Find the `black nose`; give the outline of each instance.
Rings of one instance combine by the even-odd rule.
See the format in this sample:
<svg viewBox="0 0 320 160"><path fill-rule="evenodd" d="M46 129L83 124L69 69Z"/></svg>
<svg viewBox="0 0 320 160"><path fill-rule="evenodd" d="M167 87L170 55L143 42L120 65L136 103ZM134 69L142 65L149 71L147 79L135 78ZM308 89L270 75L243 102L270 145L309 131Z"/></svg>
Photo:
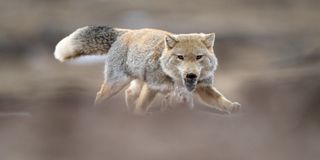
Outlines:
<svg viewBox="0 0 320 160"><path fill-rule="evenodd" d="M189 79L196 79L197 77L197 75L192 73L190 73L186 75L186 78Z"/></svg>

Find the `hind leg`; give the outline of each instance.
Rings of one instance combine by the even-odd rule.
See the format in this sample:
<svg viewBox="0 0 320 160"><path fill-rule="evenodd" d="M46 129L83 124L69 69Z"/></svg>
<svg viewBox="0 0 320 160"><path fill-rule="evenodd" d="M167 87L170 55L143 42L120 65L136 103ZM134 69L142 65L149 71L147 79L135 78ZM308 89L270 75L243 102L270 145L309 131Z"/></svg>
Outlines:
<svg viewBox="0 0 320 160"><path fill-rule="evenodd" d="M131 80L131 78L129 77L124 73L118 70L118 72L114 72L113 70L107 70L107 67L106 70L104 83L101 86L100 90L97 93L95 101L95 105L96 105L100 104L103 100L107 99L115 95L116 94L126 86Z"/></svg>
<svg viewBox="0 0 320 160"><path fill-rule="evenodd" d="M103 101L115 95L116 94L126 86L130 81L130 79L128 78L122 80L117 83L108 83L108 81L106 81L102 84L100 89L97 93L95 101L95 103L93 104L97 105L101 103Z"/></svg>
<svg viewBox="0 0 320 160"><path fill-rule="evenodd" d="M130 86L126 89L125 94L125 98L128 111L133 111L134 107L139 96L141 91L144 84L144 82L137 79L136 79L132 81L131 80Z"/></svg>

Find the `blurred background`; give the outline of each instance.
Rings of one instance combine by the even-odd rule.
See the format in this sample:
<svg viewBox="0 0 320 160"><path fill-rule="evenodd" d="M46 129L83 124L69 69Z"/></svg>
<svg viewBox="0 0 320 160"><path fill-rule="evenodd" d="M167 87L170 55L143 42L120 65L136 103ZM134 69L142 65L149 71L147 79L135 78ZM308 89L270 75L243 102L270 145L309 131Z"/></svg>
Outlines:
<svg viewBox="0 0 320 160"><path fill-rule="evenodd" d="M53 160L122 159L209 159L228 160L232 159L255 160L317 160L320 156L320 8L320 0L199 0L195 1L189 0L94 0L90 1L82 0L0 0L0 160ZM201 105L197 101L195 110L191 111L178 107L164 113L159 111L159 100L153 104L153 114L145 117L134 116L126 111L123 92L107 101L104 107L92 109L92 103L103 79L103 57L93 58L84 58L63 64L54 59L53 52L57 42L78 28L88 25L106 25L122 28L157 28L175 33L208 32L216 32L215 52L219 62L215 85L227 98L242 103L243 109L241 113L228 116L222 115Z"/></svg>

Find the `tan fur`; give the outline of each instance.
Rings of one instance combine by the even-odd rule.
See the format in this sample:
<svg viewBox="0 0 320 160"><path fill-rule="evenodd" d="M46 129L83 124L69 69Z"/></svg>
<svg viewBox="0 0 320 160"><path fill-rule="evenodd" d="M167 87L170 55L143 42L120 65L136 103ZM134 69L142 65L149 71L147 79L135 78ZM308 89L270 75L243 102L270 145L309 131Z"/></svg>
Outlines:
<svg viewBox="0 0 320 160"><path fill-rule="evenodd" d="M126 89L125 94L125 98L128 111L133 111L135 107L136 103L136 101L139 97L141 91L144 84L144 82L137 79L136 79L132 81L131 82L128 88Z"/></svg>
<svg viewBox="0 0 320 160"><path fill-rule="evenodd" d="M143 114L147 112L150 105L158 92L165 95L165 101L177 100L180 103L188 103L192 108L193 104L193 95L198 95L203 103L211 107L216 107L228 113L239 110L240 104L235 102L233 103L228 100L213 87L214 73L217 67L217 61L213 49L215 34L205 34L201 33L185 34L174 34L164 31L153 29L149 29L129 30L106 27L91 27L78 30L57 44L55 55L58 60L65 60L69 57L76 57L84 55L99 54L107 54L105 69L105 80L96 98L96 105L104 100L113 96L130 83L129 87L126 91L126 101L128 108L138 114Z"/></svg>
<svg viewBox="0 0 320 160"><path fill-rule="evenodd" d="M217 106L219 110L229 112L227 113L231 113L239 111L240 107L240 104L236 102L234 103L231 102L222 95L218 90L211 86L206 86L208 87L198 87L197 89L197 93L201 101L209 106Z"/></svg>
<svg viewBox="0 0 320 160"><path fill-rule="evenodd" d="M157 93L155 90L150 89L148 85L143 85L142 89L140 93L139 97L136 101L136 105L134 109L134 113L139 114L144 114L148 109L148 107L151 103L155 97Z"/></svg>

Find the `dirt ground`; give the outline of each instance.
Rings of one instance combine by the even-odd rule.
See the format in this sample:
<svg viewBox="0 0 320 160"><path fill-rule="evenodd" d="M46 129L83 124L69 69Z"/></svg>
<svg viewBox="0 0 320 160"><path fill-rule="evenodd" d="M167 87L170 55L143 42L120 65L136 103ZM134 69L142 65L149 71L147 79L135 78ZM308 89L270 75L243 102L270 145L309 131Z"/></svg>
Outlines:
<svg viewBox="0 0 320 160"><path fill-rule="evenodd" d="M301 1L297 0L229 0L223 1L199 0L195 1L169 0L158 1L138 0L98 0L88 1L82 0L50 1L28 0L24 1L8 0L0 0L0 160L53 160L140 159L187 159L229 160L233 159L254 160L317 160L320 156L320 46L320 3L316 0ZM215 85L225 95L230 99L241 103L243 107L240 113L232 115L223 115L196 102L195 109L191 111L182 107L177 107L167 112L159 112L159 99L153 105L152 114L147 116L134 116L126 111L123 92L109 100L102 107L94 108L92 103L103 79L103 57L84 58L62 64L53 58L54 45L62 38L77 28L87 25L107 24L123 28L142 28L146 27L163 29L176 33L205 32L216 32L215 52L219 62Z"/></svg>

